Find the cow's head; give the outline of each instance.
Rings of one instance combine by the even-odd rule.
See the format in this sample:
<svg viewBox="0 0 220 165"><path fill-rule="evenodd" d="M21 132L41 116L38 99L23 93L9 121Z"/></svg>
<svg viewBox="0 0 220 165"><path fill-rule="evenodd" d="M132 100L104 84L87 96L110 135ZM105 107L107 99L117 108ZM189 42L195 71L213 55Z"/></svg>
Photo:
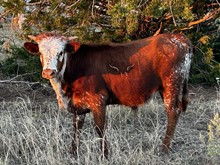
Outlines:
<svg viewBox="0 0 220 165"><path fill-rule="evenodd" d="M79 49L80 45L78 42L71 41L74 39L73 37L69 38L62 36L56 35L52 33L44 33L36 36L30 35L28 37L36 42L37 43L28 42L24 42L24 46L28 52L29 51L32 54L40 54L40 58L42 65L43 68L42 73L42 77L48 79L52 79L57 77L62 77L66 68L67 56L75 52Z"/></svg>

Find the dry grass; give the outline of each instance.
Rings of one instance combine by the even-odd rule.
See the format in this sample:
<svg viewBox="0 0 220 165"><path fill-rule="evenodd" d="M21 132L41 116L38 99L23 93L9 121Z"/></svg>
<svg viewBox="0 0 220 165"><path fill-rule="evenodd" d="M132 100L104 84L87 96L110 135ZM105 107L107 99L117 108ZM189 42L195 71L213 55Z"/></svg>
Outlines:
<svg viewBox="0 0 220 165"><path fill-rule="evenodd" d="M99 139L93 128L93 122L92 115L88 113L81 135L79 154L75 157L69 153L73 130L72 125L71 114L64 111L58 111L57 103L54 101L50 102L44 97L45 102L38 102L27 97L19 97L14 101L1 101L0 106L0 165L4 164L11 165L25 164L32 165L45 165L56 164L61 165L78 164L82 165L86 164L90 165L105 164L123 165L150 164L158 165L165 164L175 165L182 164L204 165L211 164L219 164L215 161L212 161L213 157L209 157L207 148L208 140L208 131L207 127L211 118L215 112L219 112L219 108L217 104L217 99L208 99L203 96L193 94L192 100L186 113L181 115L173 141L169 155L163 155L160 151L160 147L165 130L166 124L166 118L164 108L160 100L155 97L147 104L140 108L137 117L128 107L116 106L108 106L107 111L108 125L106 133L109 142L110 154L109 160L102 160L100 156L99 145Z"/></svg>

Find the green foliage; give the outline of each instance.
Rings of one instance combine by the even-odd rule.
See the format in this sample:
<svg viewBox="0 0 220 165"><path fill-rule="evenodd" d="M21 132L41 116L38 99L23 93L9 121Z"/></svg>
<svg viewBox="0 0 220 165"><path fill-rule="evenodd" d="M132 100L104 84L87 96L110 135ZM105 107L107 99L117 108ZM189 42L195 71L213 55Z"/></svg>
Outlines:
<svg viewBox="0 0 220 165"><path fill-rule="evenodd" d="M145 11L144 11L146 15L151 16L157 17L161 17L164 13L166 11L174 16L175 19L184 20L191 20L194 18L192 12L192 10L190 10L190 7L193 2L192 0L173 0L165 1L157 0L153 0L149 3L150 4L146 6Z"/></svg>
<svg viewBox="0 0 220 165"><path fill-rule="evenodd" d="M34 82L35 81L42 81L40 74L41 74L41 66L40 62L39 57L35 57L30 55L27 51L22 48L13 46L11 49L12 53L11 51L12 54L10 58L8 58L0 64L0 69L1 71L4 75L13 77L20 76L20 77L22 80Z"/></svg>
<svg viewBox="0 0 220 165"><path fill-rule="evenodd" d="M199 0L152 0L148 1L138 0L92 0L94 1L82 0L73 1L69 0L54 0L46 1L32 0L28 2L24 0L2 0L0 6L4 7L7 12L9 9L9 15L17 16L19 14L24 14L25 20L22 24L21 34L20 32L19 35L24 38L28 35L48 31L56 31L68 36L78 36L81 42L91 42L95 43L106 42L123 42L152 36L159 29L160 33L184 32L193 42L195 46L195 52L190 81L194 83L207 82L214 83L216 77L219 77L220 67L220 49L219 51L220 43L219 39L220 21L219 14L198 24L196 24L189 28L190 21L195 21L203 18L208 13L218 10L219 6L214 0L207 0L203 1ZM163 27L160 29L160 24Z"/></svg>
<svg viewBox="0 0 220 165"><path fill-rule="evenodd" d="M23 35L21 36L25 36L28 34L35 34L44 31L58 31L66 34L67 35L77 35L81 41L86 42L90 41L101 42L111 41L116 42L121 42L131 40L138 31L139 30L140 21L143 21L140 16L143 15L149 18L157 18L164 17L163 14L169 15L172 13L173 17L181 23L176 24L180 27L183 20L192 20L193 18L192 12L190 9L190 5L192 4L192 0L177 0L167 1L153 0L148 2L140 0L104 0L100 1L96 0L92 1L83 0L77 1L64 0L54 1L56 0L48 1L31 1L28 3L23 0L12 0L2 1L2 5L6 10L10 8L12 15L25 14L25 20L22 25Z"/></svg>
<svg viewBox="0 0 220 165"><path fill-rule="evenodd" d="M193 83L204 83L202 82L211 83L215 83L217 77L220 77L220 59L219 57L220 53L216 51L216 45L219 42L215 42L219 39L219 34L216 35L216 33L211 34L207 35L207 32L216 29L217 24L212 26L207 26L201 27L200 32L196 33L192 32L188 34L191 38L193 42L194 48L195 46L193 61L191 69L191 73L190 80Z"/></svg>
<svg viewBox="0 0 220 165"><path fill-rule="evenodd" d="M140 12L138 8L137 3L135 0L129 0L127 1L114 1L116 2L112 5L110 5L109 4L107 13L110 17L111 15L111 25L113 29L114 35L113 41L120 42L129 40L129 36L136 32L138 27L138 16Z"/></svg>

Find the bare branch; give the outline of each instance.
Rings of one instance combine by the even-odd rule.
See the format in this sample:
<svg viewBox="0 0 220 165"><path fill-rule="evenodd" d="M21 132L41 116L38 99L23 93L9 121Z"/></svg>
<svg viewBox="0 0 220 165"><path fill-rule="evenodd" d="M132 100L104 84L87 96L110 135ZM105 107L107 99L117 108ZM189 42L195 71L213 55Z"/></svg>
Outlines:
<svg viewBox="0 0 220 165"><path fill-rule="evenodd" d="M157 30L153 36L155 36L159 34L162 28L162 23L161 21L159 29Z"/></svg>
<svg viewBox="0 0 220 165"><path fill-rule="evenodd" d="M72 4L71 5L66 7L66 9L69 9L76 5L77 3L81 1L82 0L78 0Z"/></svg>
<svg viewBox="0 0 220 165"><path fill-rule="evenodd" d="M93 19L94 17L94 11L95 1L93 0L92 5L92 10L91 13Z"/></svg>
<svg viewBox="0 0 220 165"><path fill-rule="evenodd" d="M16 76L10 79L6 80L0 80L0 83L11 83L20 82L24 83L24 82L29 84L33 84L38 83L40 82L35 82L31 83L33 82L21 81L14 81L17 79L21 77L27 76L35 74L35 72L33 73L28 73L20 75L16 75Z"/></svg>
<svg viewBox="0 0 220 165"><path fill-rule="evenodd" d="M28 84L28 85L41 84L38 82L33 82L23 81L19 81L13 80L15 81L11 80L0 80L0 83L6 83L19 84Z"/></svg>
<svg viewBox="0 0 220 165"><path fill-rule="evenodd" d="M173 2L170 1L169 5L171 14L172 16L173 21L175 28L177 26L176 21L174 17L171 4Z"/></svg>
<svg viewBox="0 0 220 165"><path fill-rule="evenodd" d="M9 13L12 9L10 9L6 11L1 14L0 13L0 18L3 17Z"/></svg>
<svg viewBox="0 0 220 165"><path fill-rule="evenodd" d="M213 18L215 16L220 13L220 8L218 8L218 9L208 13L202 18L198 20L194 21L188 23L187 27L184 27L180 29L175 29L171 32L179 31L180 30L181 31L191 29L193 28L193 26L206 21Z"/></svg>
<svg viewBox="0 0 220 165"><path fill-rule="evenodd" d="M190 27L203 22L208 20L212 18L216 15L220 13L220 8L218 8L218 9L208 13L202 18L198 20L190 22L189 21L188 27Z"/></svg>
<svg viewBox="0 0 220 165"><path fill-rule="evenodd" d="M31 6L43 4L45 2L42 1L38 1L40 2L36 2L26 3L27 6Z"/></svg>
<svg viewBox="0 0 220 165"><path fill-rule="evenodd" d="M50 0L41 0L37 2L27 2L26 5L29 6L40 5L45 4L43 5L47 4L49 5L50 4L51 4Z"/></svg>

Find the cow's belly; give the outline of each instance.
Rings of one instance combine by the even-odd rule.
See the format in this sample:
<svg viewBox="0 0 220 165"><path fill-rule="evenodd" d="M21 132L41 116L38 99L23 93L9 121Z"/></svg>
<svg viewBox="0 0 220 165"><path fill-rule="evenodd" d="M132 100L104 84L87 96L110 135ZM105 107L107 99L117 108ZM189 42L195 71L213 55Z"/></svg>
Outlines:
<svg viewBox="0 0 220 165"><path fill-rule="evenodd" d="M113 95L120 105L121 104L128 106L136 106L145 103L155 91L157 91L160 86L160 80L155 75L153 79L151 76L141 77L129 76L128 74L114 75L109 74L105 76L105 78L106 82L114 96Z"/></svg>

